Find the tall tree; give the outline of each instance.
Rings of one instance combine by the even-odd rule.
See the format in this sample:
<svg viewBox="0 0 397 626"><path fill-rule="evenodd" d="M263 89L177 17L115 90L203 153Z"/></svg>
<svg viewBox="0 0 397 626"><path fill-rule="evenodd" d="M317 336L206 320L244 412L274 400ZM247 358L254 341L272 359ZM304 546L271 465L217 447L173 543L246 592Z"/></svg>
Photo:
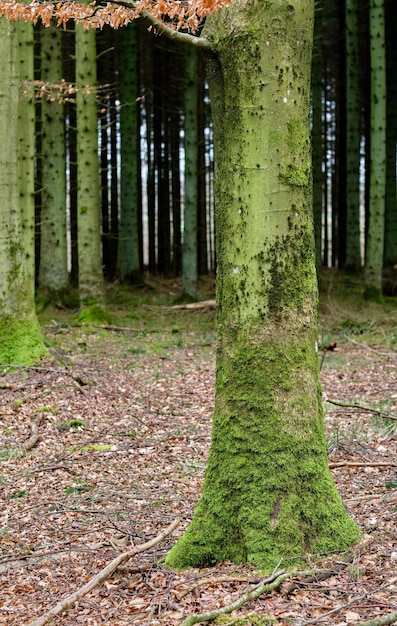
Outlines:
<svg viewBox="0 0 397 626"><path fill-rule="evenodd" d="M184 204L184 231L182 265L182 286L184 295L194 299L197 298L198 269L197 239L198 213L198 82L198 51L192 45L186 48L185 66L186 70L185 95L185 172L184 179L185 183Z"/></svg>
<svg viewBox="0 0 397 626"><path fill-rule="evenodd" d="M1 17L0 22L0 140L2 148L0 152L0 362L30 365L47 353L41 334L35 311L34 294L34 243L33 162L32 154L33 136L32 114L28 108L35 105L20 93L21 68L24 67L24 79L32 80L33 50L31 25L25 30L24 25L12 23ZM31 136L22 137L22 132L31 133ZM22 172L25 178L20 180ZM28 49L31 56L30 62Z"/></svg>
<svg viewBox="0 0 397 626"><path fill-rule="evenodd" d="M346 238L345 265L346 269L357 270L361 267L360 232L360 188L359 184L361 123L360 90L359 57L358 5L356 0L346 0L346 172L347 178L346 183Z"/></svg>
<svg viewBox="0 0 397 626"><path fill-rule="evenodd" d="M379 297L381 293L384 244L384 225L386 181L386 64L385 39L384 0L370 0L370 39L371 61L371 107L370 111L371 119L370 154L370 180L369 217L365 272L366 290L367 297Z"/></svg>
<svg viewBox="0 0 397 626"><path fill-rule="evenodd" d="M138 72L138 41L137 24L133 23L122 30L121 34L120 95L121 100L120 121L121 140L120 205L120 214L118 260L118 269L121 280L131 284L142 284L143 280L141 272L140 259L139 218L140 207L139 178L139 106L138 93L139 89Z"/></svg>
<svg viewBox="0 0 397 626"><path fill-rule="evenodd" d="M282 559L312 552L339 549L352 543L358 536L357 527L343 507L328 468L319 383L319 365L315 348L317 337L317 293L312 218L311 167L309 136L309 89L313 10L313 0L276 1L260 3L253 0L235 4L208 19L203 33L213 46L209 64L209 79L214 124L217 231L217 318L218 336L214 419L211 448L202 493L190 526L167 557L166 564L173 567L200 566L218 560L247 561L269 570Z"/></svg>
<svg viewBox="0 0 397 626"><path fill-rule="evenodd" d="M386 69L387 91L387 126L386 149L387 166L386 181L385 221L384 266L396 265L397 261L397 198L396 175L397 119L397 83L395 79L395 69L397 66L397 48L395 44L395 34L397 31L397 6L395 0L386 0L385 5L386 29L386 40L387 62Z"/></svg>
<svg viewBox="0 0 397 626"><path fill-rule="evenodd" d="M85 30L82 24L76 24L76 77L77 93L76 97L77 111L77 147L78 169L78 247L79 287L80 299L83 306L104 302L104 285L102 268L101 245L100 212L100 186L98 144L97 80L96 69L96 33L94 29Z"/></svg>
<svg viewBox="0 0 397 626"><path fill-rule="evenodd" d="M313 175L313 203L314 225L316 260L317 267L320 268L322 261L322 225L324 185L323 162L324 155L323 144L323 99L324 95L323 82L323 69L324 65L322 32L323 10L322 4L317 3L315 15L312 63L312 87L311 91L312 99L312 153Z"/></svg>
<svg viewBox="0 0 397 626"><path fill-rule="evenodd" d="M61 83L63 75L62 68L62 31L52 25L47 28L41 28L41 81L53 88L48 97L44 97L41 103L42 121L42 133L41 142L42 157L41 178L42 182L40 216L40 232L41 238L39 272L39 287L56 294L68 287L67 247L66 218L66 164L65 151L64 108L62 97L57 98L55 91Z"/></svg>

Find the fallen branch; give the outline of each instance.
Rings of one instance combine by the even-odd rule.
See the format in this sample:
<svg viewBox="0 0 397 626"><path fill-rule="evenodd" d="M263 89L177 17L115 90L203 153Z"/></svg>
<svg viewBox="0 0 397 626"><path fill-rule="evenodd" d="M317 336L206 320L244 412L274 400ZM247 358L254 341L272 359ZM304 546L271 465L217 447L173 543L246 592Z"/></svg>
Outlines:
<svg viewBox="0 0 397 626"><path fill-rule="evenodd" d="M166 306L160 307L165 309L174 310L194 310L206 308L212 309L216 309L216 300L208 300L204 301L182 304L178 305Z"/></svg>
<svg viewBox="0 0 397 626"><path fill-rule="evenodd" d="M85 585L71 594L60 602L44 615L30 623L28 626L43 626L49 622L54 617L61 614L90 591L108 579L118 567L137 554L148 550L162 541L166 537L172 533L179 524L181 520L177 519L161 533L151 540L143 544L134 547L118 556L114 559Z"/></svg>
<svg viewBox="0 0 397 626"><path fill-rule="evenodd" d="M239 608L248 601L256 599L265 592L269 592L279 587L284 580L292 575L291 572L285 572L281 570L260 582L257 586L252 589L247 589L242 596L230 604L215 610L200 614L188 616L182 623L181 626L192 626L199 623L211 621L220 615L229 614L234 610Z"/></svg>
<svg viewBox="0 0 397 626"><path fill-rule="evenodd" d="M397 622L397 611L394 611L394 612L387 615L380 616L371 620L363 622L361 622L356 626L384 626Z"/></svg>
<svg viewBox="0 0 397 626"><path fill-rule="evenodd" d="M352 467L397 467L397 463L389 462L346 462L343 461L339 462L329 463L329 468L332 469L345 466Z"/></svg>
<svg viewBox="0 0 397 626"><path fill-rule="evenodd" d="M381 585L379 588L373 590L372 592L368 592L355 597L346 603L338 606L322 614L320 618L318 617L306 621L301 624L301 626L308 626L312 624L316 624L320 621L326 617L344 610L352 605L365 598L369 597L375 593L377 593L382 589L394 583L396 579L394 578ZM396 616L393 621L380 622L372 621L359 624L356 626L383 626L383 624L389 624L397 620ZM393 615L397 615L396 611Z"/></svg>
<svg viewBox="0 0 397 626"><path fill-rule="evenodd" d="M308 575L303 577L300 577L298 581L294 582L290 582L288 585L283 586L282 593L285 596L290 594L297 589L301 588L303 586L311 583L325 580L331 577L336 575L342 571L352 562L354 558L354 554L352 553L347 556L345 561L339 563L332 569L316 570Z"/></svg>
<svg viewBox="0 0 397 626"><path fill-rule="evenodd" d="M397 416L378 409L376 409L355 403L345 403L328 399L326 401L331 404L342 407L347 408L351 408L367 412L378 415L382 418L386 419L397 420Z"/></svg>

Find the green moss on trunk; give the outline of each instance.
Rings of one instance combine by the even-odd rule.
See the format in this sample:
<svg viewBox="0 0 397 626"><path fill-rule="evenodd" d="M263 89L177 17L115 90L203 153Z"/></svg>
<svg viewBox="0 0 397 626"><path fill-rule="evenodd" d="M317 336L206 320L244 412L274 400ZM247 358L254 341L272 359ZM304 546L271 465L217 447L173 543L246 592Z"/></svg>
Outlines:
<svg viewBox="0 0 397 626"><path fill-rule="evenodd" d="M347 547L358 538L357 527L344 510L328 468L322 420L317 357L314 350L314 336L287 343L276 340L261 325L241 332L237 341L232 338L233 348L227 351L217 372L216 404L212 445L201 499L191 525L167 558L167 564L172 567L201 566L226 559L249 562L264 569L271 569L283 558L295 557L309 552L330 551Z"/></svg>
<svg viewBox="0 0 397 626"><path fill-rule="evenodd" d="M17 320L12 317L7 316L0 319L0 363L7 364L15 364L28 366L38 362L40 358L48 353L48 351L43 342L39 325L36 319L31 319Z"/></svg>
<svg viewBox="0 0 397 626"><path fill-rule="evenodd" d="M280 561L309 553L344 549L358 538L358 527L345 511L329 471L326 454L317 353L317 291L313 232L309 129L309 92L311 36L314 9L312 0L263 3L251 0L241 5L237 3L207 21L207 37L216 42L217 58L212 58L209 77L214 120L217 236L217 311L218 341L214 419L211 449L201 497L190 526L165 559L169 567L201 566L226 559L238 562L245 561L269 571Z"/></svg>

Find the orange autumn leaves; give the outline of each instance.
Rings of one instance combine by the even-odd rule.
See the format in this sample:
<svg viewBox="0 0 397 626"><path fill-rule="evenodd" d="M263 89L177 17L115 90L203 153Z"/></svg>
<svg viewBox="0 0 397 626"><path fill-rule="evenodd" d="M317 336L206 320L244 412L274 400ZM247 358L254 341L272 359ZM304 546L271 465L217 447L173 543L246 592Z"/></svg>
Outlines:
<svg viewBox="0 0 397 626"><path fill-rule="evenodd" d="M0 16L4 16L11 20L20 20L36 22L40 21L47 27L53 18L58 26L65 27L69 19L83 24L85 28L102 28L106 23L115 29L127 24L146 12L169 27L176 30L185 29L195 32L205 17L227 5L231 4L232 0L190 0L186 1L168 0L139 0L135 2L128 0L123 0L101 4L92 3L86 4L75 1L65 0L57 2L34 0L29 4L25 4L11 0L0 0Z"/></svg>

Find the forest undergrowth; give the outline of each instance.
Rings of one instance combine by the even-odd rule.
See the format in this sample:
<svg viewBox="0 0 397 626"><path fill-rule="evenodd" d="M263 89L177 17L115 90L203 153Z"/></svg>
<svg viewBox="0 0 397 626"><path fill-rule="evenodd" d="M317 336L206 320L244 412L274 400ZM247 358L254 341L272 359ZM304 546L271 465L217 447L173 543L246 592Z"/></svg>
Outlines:
<svg viewBox="0 0 397 626"><path fill-rule="evenodd" d="M212 304L197 309L172 308L180 287L177 283L156 283L152 289L130 290L114 286L108 290L112 323L106 326L80 326L77 313L49 307L41 314L42 329L52 354L35 368L0 368L0 483L2 504L0 514L0 624L15 626L30 625L93 578L117 556L156 537L178 518L179 527L161 542L133 556L61 614L47 622L57 625L180 625L190 616L227 606L260 583L264 575L246 566L220 562L209 568L178 573L165 570L161 560L188 523L200 493L210 441L214 386L215 314ZM348 285L342 293L328 283L321 300L319 343L329 460L332 473L347 508L364 533L360 544L345 554L307 557L306 569L317 570L313 576L300 577L299 571L272 590L243 604L238 610L216 617L217 624L355 625L397 612L397 306L390 301L384 305L364 303ZM214 298L208 283L201 290L202 299ZM329 572L322 578L319 569Z"/></svg>

